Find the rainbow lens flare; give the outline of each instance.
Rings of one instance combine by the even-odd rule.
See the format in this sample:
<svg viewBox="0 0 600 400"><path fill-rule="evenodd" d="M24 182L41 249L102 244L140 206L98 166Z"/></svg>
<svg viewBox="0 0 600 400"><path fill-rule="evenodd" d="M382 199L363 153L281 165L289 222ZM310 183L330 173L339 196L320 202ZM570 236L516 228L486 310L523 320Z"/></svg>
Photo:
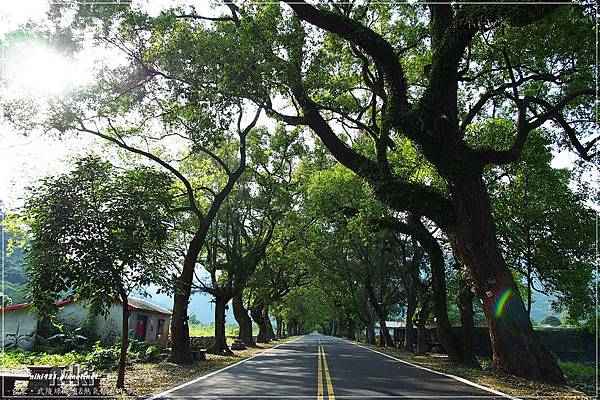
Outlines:
<svg viewBox="0 0 600 400"><path fill-rule="evenodd" d="M508 299L511 296L512 292L512 288L507 288L498 299L496 304L495 311L495 315L497 318L501 316L503 312L503 310Z"/></svg>

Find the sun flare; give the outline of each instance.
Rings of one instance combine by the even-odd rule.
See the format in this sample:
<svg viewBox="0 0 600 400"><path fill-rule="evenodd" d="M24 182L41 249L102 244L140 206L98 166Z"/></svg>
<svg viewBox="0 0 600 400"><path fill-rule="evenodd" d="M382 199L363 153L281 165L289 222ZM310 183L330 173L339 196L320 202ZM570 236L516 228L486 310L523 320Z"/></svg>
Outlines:
<svg viewBox="0 0 600 400"><path fill-rule="evenodd" d="M8 50L5 55L5 74L7 87L16 92L25 92L30 95L59 95L80 82L81 77L76 64L69 58L48 47L38 44L28 44L19 46Z"/></svg>

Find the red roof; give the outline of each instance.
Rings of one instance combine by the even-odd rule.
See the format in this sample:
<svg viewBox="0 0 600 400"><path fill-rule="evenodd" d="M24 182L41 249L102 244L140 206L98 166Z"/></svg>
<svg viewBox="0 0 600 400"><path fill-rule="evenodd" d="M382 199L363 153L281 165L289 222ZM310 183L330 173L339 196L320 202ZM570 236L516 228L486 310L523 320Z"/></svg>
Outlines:
<svg viewBox="0 0 600 400"><path fill-rule="evenodd" d="M157 314L169 316L171 315L171 312L168 310L158 306L146 300L133 297L129 297L128 311L144 311ZM0 309L1 313L2 312L17 310L26 308L29 303L21 303L1 308ZM63 306L72 302L77 299L73 296L66 299L55 303L57 307Z"/></svg>
<svg viewBox="0 0 600 400"><path fill-rule="evenodd" d="M13 305L2 308L0 308L1 313L2 312L11 311L20 309L24 309L30 303L21 303L19 304ZM55 305L59 307L70 303L74 301L76 299L72 296L66 299L55 303Z"/></svg>

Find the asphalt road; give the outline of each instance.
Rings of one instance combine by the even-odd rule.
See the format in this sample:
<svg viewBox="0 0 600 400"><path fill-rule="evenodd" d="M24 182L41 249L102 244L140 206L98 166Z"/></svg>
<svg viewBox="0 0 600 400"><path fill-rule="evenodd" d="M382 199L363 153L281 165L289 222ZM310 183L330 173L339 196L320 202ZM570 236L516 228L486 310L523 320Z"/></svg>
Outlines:
<svg viewBox="0 0 600 400"><path fill-rule="evenodd" d="M311 399L323 400L348 399L390 399L399 398L432 399L438 398L455 399L501 399L501 396L446 376L405 364L379 353L333 337L311 334L278 346L235 365L189 382L162 393L152 398L203 399Z"/></svg>

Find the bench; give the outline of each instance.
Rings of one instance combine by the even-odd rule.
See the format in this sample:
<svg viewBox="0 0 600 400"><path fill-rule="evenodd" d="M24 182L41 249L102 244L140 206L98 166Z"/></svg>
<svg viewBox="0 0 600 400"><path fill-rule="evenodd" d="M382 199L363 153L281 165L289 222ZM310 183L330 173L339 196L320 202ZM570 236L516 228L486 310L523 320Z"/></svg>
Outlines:
<svg viewBox="0 0 600 400"><path fill-rule="evenodd" d="M206 350L202 348L194 346L193 345L190 349L192 356L193 360L198 361L205 360L206 358L206 354L205 352Z"/></svg>
<svg viewBox="0 0 600 400"><path fill-rule="evenodd" d="M2 373L0 376L2 380L2 391L3 397L8 397L13 396L14 388L15 390L15 385L17 381L29 381L29 375L23 374Z"/></svg>

